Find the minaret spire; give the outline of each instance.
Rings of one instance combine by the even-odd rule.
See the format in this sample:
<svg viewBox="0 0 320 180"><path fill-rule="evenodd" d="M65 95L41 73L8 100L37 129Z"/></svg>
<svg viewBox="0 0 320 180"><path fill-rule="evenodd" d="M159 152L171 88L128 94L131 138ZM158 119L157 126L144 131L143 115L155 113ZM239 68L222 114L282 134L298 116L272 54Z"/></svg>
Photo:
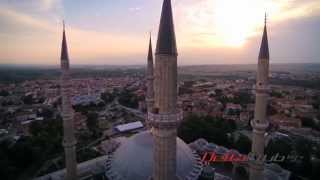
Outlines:
<svg viewBox="0 0 320 180"><path fill-rule="evenodd" d="M152 46L152 42L151 31L150 33L149 37L150 35L149 39L149 43L148 58L148 62L151 61L153 61L153 55Z"/></svg>
<svg viewBox="0 0 320 180"><path fill-rule="evenodd" d="M74 117L73 110L71 105L70 96L71 92L70 87L69 62L68 51L66 37L64 21L63 24L63 34L61 54L61 68L62 72L61 77L61 87L62 105L62 109L63 127L64 131L63 144L65 151L66 174L65 180L77 180L77 166L75 149L76 141L74 134L74 123L73 119Z"/></svg>
<svg viewBox="0 0 320 180"><path fill-rule="evenodd" d="M177 54L176 41L174 26L172 8L171 4L171 0L164 0L163 3L161 16L159 29L157 45L156 50L156 54L162 54L175 55Z"/></svg>
<svg viewBox="0 0 320 180"><path fill-rule="evenodd" d="M153 180L175 180L179 178L176 175L176 167L177 163L176 156L176 148L177 144L176 140L177 134L177 127L183 115L177 109L177 52L173 19L171 4L171 0L164 0L162 10L158 36L155 60L155 72L154 89L155 93L154 98L154 111L148 114L152 127L152 131L154 142L154 149L153 156L154 154Z"/></svg>
<svg viewBox="0 0 320 180"><path fill-rule="evenodd" d="M268 42L267 27L267 15L265 12L265 20L264 29L263 33L262 40L260 48L259 59L269 59L269 47Z"/></svg>
<svg viewBox="0 0 320 180"><path fill-rule="evenodd" d="M146 97L147 107L147 113L152 112L152 111L154 107L154 68L153 57L152 44L151 33L150 31L149 46L147 60L147 75L146 73L147 81L147 93ZM149 117L147 114L147 127L150 128L150 124Z"/></svg>
<svg viewBox="0 0 320 180"><path fill-rule="evenodd" d="M61 54L61 68L65 70L68 70L69 68L69 59L68 50L66 38L65 27L65 23L63 20L63 35L62 39Z"/></svg>
<svg viewBox="0 0 320 180"><path fill-rule="evenodd" d="M269 50L267 33L266 20L266 15L265 18L265 24L264 29L259 56L256 83L256 97L254 118L251 122L251 126L253 127L252 140L252 151L251 151L253 159L251 159L250 164L250 180L264 180L264 159L265 137L264 137L266 130L269 125L267 118L267 108L269 93L269 83L268 85L269 77Z"/></svg>

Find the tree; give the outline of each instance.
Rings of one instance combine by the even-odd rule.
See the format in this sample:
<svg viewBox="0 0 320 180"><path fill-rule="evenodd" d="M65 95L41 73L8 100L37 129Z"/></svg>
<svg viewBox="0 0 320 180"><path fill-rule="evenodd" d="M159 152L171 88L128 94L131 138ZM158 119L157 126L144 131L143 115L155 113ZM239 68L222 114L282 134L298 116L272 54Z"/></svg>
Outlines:
<svg viewBox="0 0 320 180"><path fill-rule="evenodd" d="M87 115L87 125L88 129L92 132L94 136L97 136L99 129L98 118L98 114L95 112L89 112Z"/></svg>
<svg viewBox="0 0 320 180"><path fill-rule="evenodd" d="M267 115L270 116L275 115L277 113L277 109L276 109L272 106L269 104L267 106Z"/></svg>
<svg viewBox="0 0 320 180"><path fill-rule="evenodd" d="M210 116L199 116L192 114L186 117L186 118L179 127L178 132L178 136L188 143L192 142L200 138L203 138L210 142L211 142L227 147L231 147L233 143L233 141L231 137L229 137L229 134L235 130L236 126L234 122L232 121L227 121L222 119L218 119Z"/></svg>
<svg viewBox="0 0 320 180"><path fill-rule="evenodd" d="M103 154L101 154L98 152L90 148L85 148L87 149L84 149L77 153L77 159L79 163L93 159L102 155Z"/></svg>
<svg viewBox="0 0 320 180"><path fill-rule="evenodd" d="M312 169L311 158L312 143L308 140L303 138L297 138L295 142L295 148L297 152L297 153L301 158L301 163L299 166L301 167L296 171L301 174L305 176L310 176L311 174Z"/></svg>
<svg viewBox="0 0 320 180"><path fill-rule="evenodd" d="M51 109L47 108L43 108L41 112L40 111L39 116L41 116L48 119L48 118L52 118L52 117L54 113Z"/></svg>
<svg viewBox="0 0 320 180"><path fill-rule="evenodd" d="M313 119L309 118L304 118L300 119L302 120L302 126L307 127L314 127L315 125L315 121L314 123Z"/></svg>
<svg viewBox="0 0 320 180"><path fill-rule="evenodd" d="M5 90L1 90L0 92L0 96L5 96L3 97L9 96L9 92Z"/></svg>
<svg viewBox="0 0 320 180"><path fill-rule="evenodd" d="M119 96L119 102L121 105L133 108L137 108L138 106L139 98L134 94L130 91L126 90L125 90L121 92Z"/></svg>
<svg viewBox="0 0 320 180"><path fill-rule="evenodd" d="M19 170L13 163L10 158L9 156L10 150L11 142L7 141L4 141L0 142L0 175L2 179L15 179Z"/></svg>
<svg viewBox="0 0 320 180"><path fill-rule="evenodd" d="M314 108L319 110L320 108L320 97L319 96L315 96L314 99L313 104L312 104Z"/></svg>
<svg viewBox="0 0 320 180"><path fill-rule="evenodd" d="M286 140L288 139L272 139L268 144L266 148L266 154L271 157L273 155L277 154L286 156L290 154L293 149L292 145Z"/></svg>
<svg viewBox="0 0 320 180"><path fill-rule="evenodd" d="M34 121L30 126L30 133L33 135L29 137L22 137L14 143L8 142L0 142L0 173L1 179L17 179L19 175L23 174L27 171L30 175L33 171L39 169L45 161L51 158L55 155L63 152L62 141L62 119L57 119L55 120L49 120L44 123L39 121ZM25 177L24 179L30 179Z"/></svg>
<svg viewBox="0 0 320 180"><path fill-rule="evenodd" d="M232 102L236 104L244 105L249 104L254 102L252 96L252 95L247 92L238 92L240 93L236 94L235 98L233 98Z"/></svg>
<svg viewBox="0 0 320 180"><path fill-rule="evenodd" d="M302 119L302 126L307 127L314 128L312 129L320 130L320 128L319 123L315 122L313 119L309 118L305 118L307 117L303 118Z"/></svg>
<svg viewBox="0 0 320 180"><path fill-rule="evenodd" d="M19 168L26 168L29 164L29 163L38 159L38 156L34 153L31 139L26 137L24 138L19 139L17 143L15 143L11 150L10 154L9 154L13 162L15 162L15 166Z"/></svg>
<svg viewBox="0 0 320 180"><path fill-rule="evenodd" d="M113 101L115 97L115 95L111 93L107 92L105 92L101 94L101 99L107 104Z"/></svg>
<svg viewBox="0 0 320 180"><path fill-rule="evenodd" d="M106 105L105 102L101 101L96 105L96 106L100 108L104 107Z"/></svg>
<svg viewBox="0 0 320 180"><path fill-rule="evenodd" d="M179 87L179 95L188 94L192 93L192 89L189 88L184 86L180 86L182 87Z"/></svg>
<svg viewBox="0 0 320 180"><path fill-rule="evenodd" d="M35 122L32 122L30 126L29 131L32 136L38 136L41 132L43 129L42 122L37 121L33 121Z"/></svg>
<svg viewBox="0 0 320 180"><path fill-rule="evenodd" d="M287 169L288 169L288 167L292 166L292 162L286 158L291 156L294 149L294 148L291 143L288 139L272 139L268 144L265 150L265 154L267 155L267 160L270 160L272 157L277 156L282 156L286 157L285 161L281 162L278 162L279 165Z"/></svg>
<svg viewBox="0 0 320 180"><path fill-rule="evenodd" d="M33 99L32 95L29 95L22 97L22 102L23 100L24 104L30 105L34 103L33 100Z"/></svg>
<svg viewBox="0 0 320 180"><path fill-rule="evenodd" d="M249 154L251 151L251 140L247 137L241 134L236 141L235 140L234 146L240 153L245 154Z"/></svg>
<svg viewBox="0 0 320 180"><path fill-rule="evenodd" d="M223 95L222 91L223 92L221 89L217 89L215 90L216 96L222 96Z"/></svg>
<svg viewBox="0 0 320 180"><path fill-rule="evenodd" d="M273 91L270 93L271 97L281 98L284 96L282 94L276 91Z"/></svg>

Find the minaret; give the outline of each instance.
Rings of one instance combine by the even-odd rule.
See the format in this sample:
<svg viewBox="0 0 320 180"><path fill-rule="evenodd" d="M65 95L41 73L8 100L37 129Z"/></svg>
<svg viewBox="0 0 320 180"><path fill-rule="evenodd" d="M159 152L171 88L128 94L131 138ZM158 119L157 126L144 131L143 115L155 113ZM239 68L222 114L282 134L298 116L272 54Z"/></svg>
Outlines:
<svg viewBox="0 0 320 180"><path fill-rule="evenodd" d="M146 97L147 107L147 111L148 113L152 111L154 106L154 79L153 56L152 45L151 36L151 32L150 34L149 47L147 59L147 75L146 73L147 79L147 93ZM147 119L147 124L149 124L149 119ZM149 125L148 126L149 128Z"/></svg>
<svg viewBox="0 0 320 180"><path fill-rule="evenodd" d="M265 140L264 136L269 123L267 119L267 106L269 94L269 87L268 83L269 71L269 52L267 32L266 21L266 16L265 18L265 23L263 35L260 50L258 61L257 79L256 86L256 95L255 112L254 119L251 123L253 130L252 154L252 158L250 162L250 180L264 180L264 162L263 158L264 156Z"/></svg>
<svg viewBox="0 0 320 180"><path fill-rule="evenodd" d="M61 54L61 69L62 73L61 78L61 82L62 104L62 113L64 133L63 145L65 150L66 173L66 180L76 180L77 178L77 166L75 150L76 140L74 134L73 110L71 105L70 96L70 83L69 64L69 60L65 30L65 26L63 23L63 36Z"/></svg>
<svg viewBox="0 0 320 180"><path fill-rule="evenodd" d="M149 113L149 118L153 128L152 132L154 140L154 149L153 156L154 154L153 180L176 180L176 139L178 122L182 119L182 115L177 110L177 54L175 34L173 20L171 4L171 0L164 0L162 10L157 43L155 61L155 101L153 113Z"/></svg>

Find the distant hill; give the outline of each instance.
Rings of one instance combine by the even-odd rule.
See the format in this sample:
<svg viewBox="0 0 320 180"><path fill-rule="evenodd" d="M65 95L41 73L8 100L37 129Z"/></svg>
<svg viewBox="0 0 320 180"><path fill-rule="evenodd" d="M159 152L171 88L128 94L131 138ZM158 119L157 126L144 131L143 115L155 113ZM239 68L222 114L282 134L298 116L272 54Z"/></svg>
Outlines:
<svg viewBox="0 0 320 180"><path fill-rule="evenodd" d="M183 74L191 74L208 75L212 75L216 73L237 72L254 72L258 69L256 64L252 64L242 65L236 64L238 65L210 65L188 66L183 66L179 68L180 72ZM300 63L302 64L271 64L270 69L271 72L280 72L297 74L302 73L320 73L320 63L308 64L304 64Z"/></svg>

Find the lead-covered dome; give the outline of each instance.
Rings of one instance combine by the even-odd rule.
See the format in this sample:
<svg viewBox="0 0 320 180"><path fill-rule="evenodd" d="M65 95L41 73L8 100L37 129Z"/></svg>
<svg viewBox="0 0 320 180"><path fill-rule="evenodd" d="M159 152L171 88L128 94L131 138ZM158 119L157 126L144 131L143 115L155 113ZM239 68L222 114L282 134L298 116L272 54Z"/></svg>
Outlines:
<svg viewBox="0 0 320 180"><path fill-rule="evenodd" d="M154 144L152 135L150 131L146 131L135 135L127 140L128 141L123 142L110 158L107 164L109 170L105 173L109 179L122 180L148 180L151 178L153 169L153 148ZM192 151L187 144L183 142L180 138L177 138L177 176L182 180L188 179L193 180L198 179L202 169L201 163L199 157L194 153Z"/></svg>

